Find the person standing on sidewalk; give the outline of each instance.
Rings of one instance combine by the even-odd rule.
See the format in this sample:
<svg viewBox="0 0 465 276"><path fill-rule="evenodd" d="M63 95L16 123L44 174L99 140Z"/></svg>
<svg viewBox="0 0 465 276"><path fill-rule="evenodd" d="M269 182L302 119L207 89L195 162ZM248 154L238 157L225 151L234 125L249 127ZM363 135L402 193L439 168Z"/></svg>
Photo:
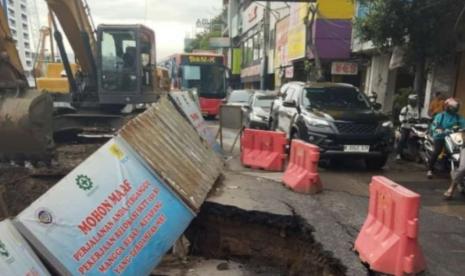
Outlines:
<svg viewBox="0 0 465 276"><path fill-rule="evenodd" d="M407 141L411 128L412 120L416 120L420 119L420 116L418 108L418 96L414 94L408 95L408 104L404 107L402 109L399 115L399 121L401 122L400 133L400 137L399 141L397 145L396 154L396 160L401 160L401 155Z"/></svg>
<svg viewBox="0 0 465 276"><path fill-rule="evenodd" d="M434 166L439 156L444 148L444 139L448 131L452 130L454 127L465 128L465 119L460 115L458 113L460 106L459 102L455 98L450 98L445 101L445 111L440 113L436 115L431 126L431 131L433 136L434 142L434 149L430 159L429 165L429 169L427 172L427 177L431 179L433 176Z"/></svg>

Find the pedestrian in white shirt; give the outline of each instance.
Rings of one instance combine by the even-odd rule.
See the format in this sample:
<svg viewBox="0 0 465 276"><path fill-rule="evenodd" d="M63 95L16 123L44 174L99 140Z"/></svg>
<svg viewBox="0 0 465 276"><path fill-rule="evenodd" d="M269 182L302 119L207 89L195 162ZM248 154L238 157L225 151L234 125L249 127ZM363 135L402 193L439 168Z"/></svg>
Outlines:
<svg viewBox="0 0 465 276"><path fill-rule="evenodd" d="M408 95L408 104L401 109L399 116L399 121L401 122L400 133L400 137L399 141L397 145L397 152L396 159L399 160L401 159L401 155L403 148L404 148L408 138L410 130L412 126L412 121L420 119L420 114L418 108L418 96L414 94Z"/></svg>

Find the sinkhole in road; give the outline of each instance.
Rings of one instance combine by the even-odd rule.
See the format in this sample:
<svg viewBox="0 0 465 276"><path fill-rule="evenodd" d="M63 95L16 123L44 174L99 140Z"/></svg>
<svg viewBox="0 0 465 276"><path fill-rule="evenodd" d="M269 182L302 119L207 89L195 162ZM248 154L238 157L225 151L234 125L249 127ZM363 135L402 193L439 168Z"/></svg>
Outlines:
<svg viewBox="0 0 465 276"><path fill-rule="evenodd" d="M321 245L313 237L313 228L297 216L288 216L252 211L246 211L235 207L206 202L203 206L200 213L187 230L185 235L191 244L191 255L203 257L236 261L242 263L273 268L277 275L345 275L346 269L330 252L324 251Z"/></svg>

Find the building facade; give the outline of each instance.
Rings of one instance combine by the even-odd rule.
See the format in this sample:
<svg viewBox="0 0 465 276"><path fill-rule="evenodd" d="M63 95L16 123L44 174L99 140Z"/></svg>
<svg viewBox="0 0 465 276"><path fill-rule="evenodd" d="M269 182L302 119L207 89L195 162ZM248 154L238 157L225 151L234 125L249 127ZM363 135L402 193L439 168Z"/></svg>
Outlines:
<svg viewBox="0 0 465 276"><path fill-rule="evenodd" d="M32 71L33 67L33 51L31 42L32 38L29 21L28 14L28 4L27 0L2 0L2 1L12 35L13 38L16 44L19 55L22 61L23 67L28 78L29 82L33 81Z"/></svg>
<svg viewBox="0 0 465 276"><path fill-rule="evenodd" d="M271 89L275 87L274 83L275 65L274 61L275 51L275 30L276 22L289 14L289 7L285 3L279 2L259 2L247 0L229 0L227 7L228 20L227 33L231 42L231 46L228 52L228 65L231 69L232 79L236 80L235 84L235 88L241 87L258 89L262 86L266 89Z"/></svg>
<svg viewBox="0 0 465 276"><path fill-rule="evenodd" d="M370 42L360 40L354 30L352 37L352 55L359 57L359 66L361 73L362 79L360 87L368 96L377 95L377 100L382 106L384 112L391 113L396 117L401 107L395 98L402 98L403 93L413 93L414 79L414 73L411 67L405 65L403 61L403 53L398 49L394 48L388 51L381 52ZM456 95L455 96L465 101L465 78L461 79L460 66L462 61L465 69L465 59L460 60L460 55L456 60L452 59L439 64L430 65L425 85L425 97L421 107L422 111L422 116L428 116L428 106L435 92L440 92L447 97ZM357 1L355 17L364 17L369 10L368 6L364 5ZM457 93L456 87L462 87L464 88L457 91L464 91L463 93Z"/></svg>

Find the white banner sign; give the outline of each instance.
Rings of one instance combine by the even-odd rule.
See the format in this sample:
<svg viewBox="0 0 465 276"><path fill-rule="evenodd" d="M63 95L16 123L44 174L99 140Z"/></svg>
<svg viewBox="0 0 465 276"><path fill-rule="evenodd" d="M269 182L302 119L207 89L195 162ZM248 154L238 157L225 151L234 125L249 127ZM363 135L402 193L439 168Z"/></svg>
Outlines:
<svg viewBox="0 0 465 276"><path fill-rule="evenodd" d="M9 219L0 222L0 275L13 275L36 276L45 276L50 275L39 259L29 246L26 241L15 228Z"/></svg>
<svg viewBox="0 0 465 276"><path fill-rule="evenodd" d="M18 228L27 239L44 254L48 261L63 275L149 275L164 255L185 230L195 215L159 178L119 136L107 143L20 214L17 218Z"/></svg>
<svg viewBox="0 0 465 276"><path fill-rule="evenodd" d="M207 125L198 106L187 91L171 91L169 94L175 105L181 110L184 115L202 138L207 141L210 147L216 151L221 149L216 141L215 136L211 129Z"/></svg>

